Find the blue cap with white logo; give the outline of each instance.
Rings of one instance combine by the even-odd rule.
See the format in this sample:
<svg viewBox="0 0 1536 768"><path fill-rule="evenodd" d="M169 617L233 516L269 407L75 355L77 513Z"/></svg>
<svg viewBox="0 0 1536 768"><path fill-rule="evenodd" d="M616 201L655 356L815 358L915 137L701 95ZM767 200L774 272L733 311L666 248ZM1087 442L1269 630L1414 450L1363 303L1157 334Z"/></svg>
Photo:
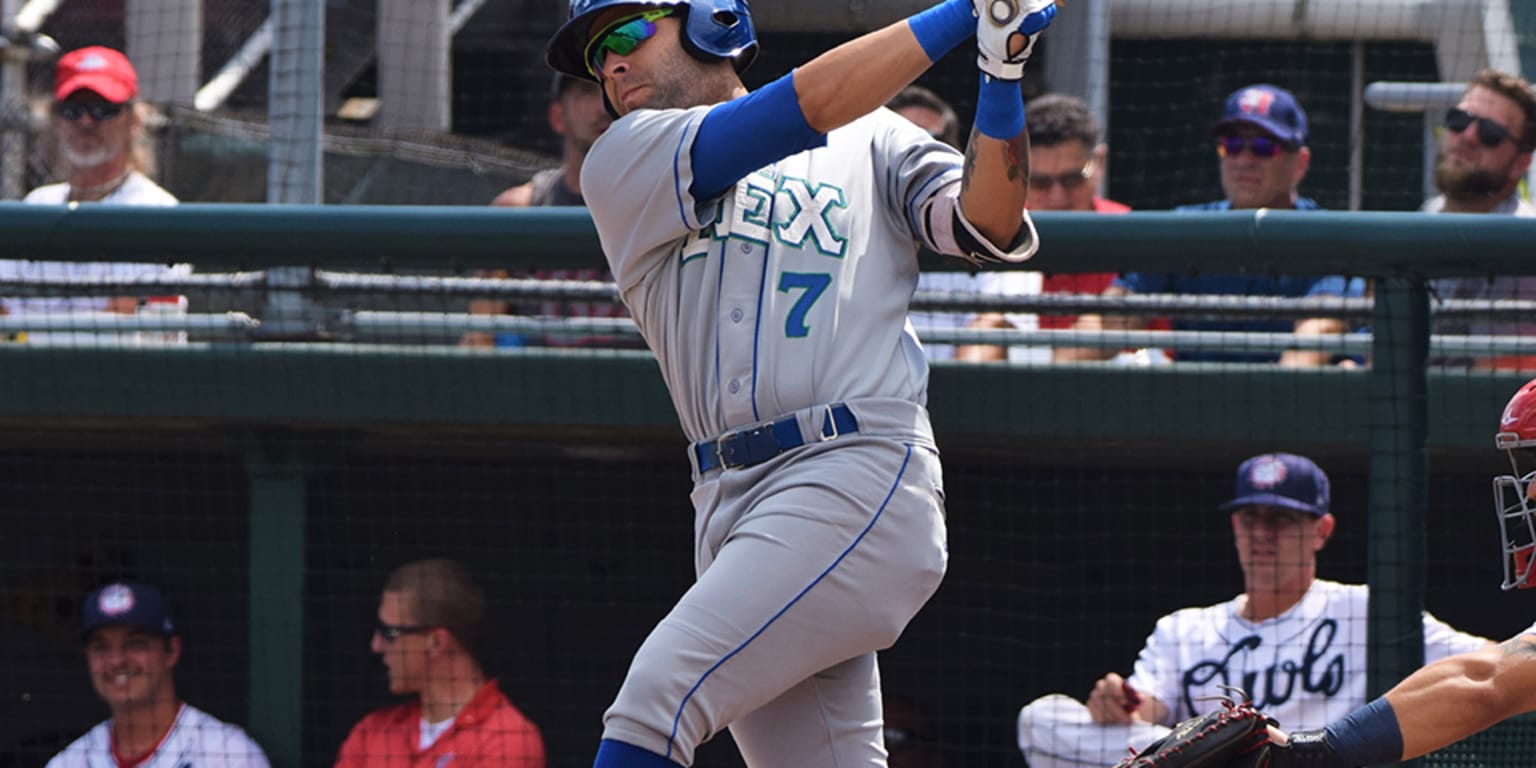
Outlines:
<svg viewBox="0 0 1536 768"><path fill-rule="evenodd" d="M1245 507L1262 505L1302 511L1320 517L1329 513L1330 497L1328 477L1316 464L1306 457L1285 453L1272 453L1250 458L1238 468L1235 486L1235 498L1220 505L1219 510L1230 511Z"/></svg>
<svg viewBox="0 0 1536 768"><path fill-rule="evenodd" d="M81 635L85 637L98 628L115 625L127 626L165 637L174 636L175 629L167 601L158 589L148 584L124 581L109 584L88 594L82 607Z"/></svg>

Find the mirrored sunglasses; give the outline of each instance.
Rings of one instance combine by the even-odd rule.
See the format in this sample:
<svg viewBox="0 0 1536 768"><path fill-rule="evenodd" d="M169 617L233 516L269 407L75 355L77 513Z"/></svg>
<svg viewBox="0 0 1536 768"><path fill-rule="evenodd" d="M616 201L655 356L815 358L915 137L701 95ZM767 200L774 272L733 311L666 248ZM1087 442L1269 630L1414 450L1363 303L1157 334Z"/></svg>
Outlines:
<svg viewBox="0 0 1536 768"><path fill-rule="evenodd" d="M1447 111L1444 122L1445 128L1454 133L1461 134L1470 125L1477 123L1477 140L1487 148L1497 147L1504 141L1512 138L1510 132L1502 125L1492 119L1476 116L1459 108L1452 108Z"/></svg>
<svg viewBox="0 0 1536 768"><path fill-rule="evenodd" d="M55 112L61 119L71 122L77 121L88 114L95 122L104 122L116 118L126 107L127 103L119 104L107 102L72 102L66 101L55 105Z"/></svg>
<svg viewBox="0 0 1536 768"><path fill-rule="evenodd" d="M1241 155L1245 150L1251 152L1256 158L1270 158L1282 151L1289 149L1285 144L1265 136L1244 137L1234 136L1223 136L1218 138L1218 154L1224 157L1235 157Z"/></svg>
<svg viewBox="0 0 1536 768"><path fill-rule="evenodd" d="M674 8L669 7L656 9L632 16L617 19L592 38L586 49L584 57L590 74L599 78L608 51L627 56L642 42L654 36L656 32L655 21L674 13Z"/></svg>
<svg viewBox="0 0 1536 768"><path fill-rule="evenodd" d="M1039 175L1031 174L1029 178L1029 185L1031 189L1041 191L1049 190L1054 186L1059 185L1066 190L1073 190L1079 188L1092 176L1095 162L1091 159L1079 170L1056 175Z"/></svg>

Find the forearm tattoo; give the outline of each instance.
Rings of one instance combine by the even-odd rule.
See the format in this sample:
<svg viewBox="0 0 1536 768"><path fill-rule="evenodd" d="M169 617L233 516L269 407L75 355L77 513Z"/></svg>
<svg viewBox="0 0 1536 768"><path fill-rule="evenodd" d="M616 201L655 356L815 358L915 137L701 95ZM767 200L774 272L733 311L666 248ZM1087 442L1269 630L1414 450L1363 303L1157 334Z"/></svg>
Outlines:
<svg viewBox="0 0 1536 768"><path fill-rule="evenodd" d="M1011 182L1026 184L1030 173L1029 152L1029 142L1027 133L1022 133L1003 144L1003 163L1007 179ZM968 189L971 179L975 172L980 134L973 128L966 146L962 182L962 192Z"/></svg>
<svg viewBox="0 0 1536 768"><path fill-rule="evenodd" d="M977 154L977 144L981 134L973 127L966 145L961 190L963 194L968 189L975 171Z"/></svg>
<svg viewBox="0 0 1536 768"><path fill-rule="evenodd" d="M1029 155L1029 141L1027 133L1021 133L1007 143L1008 177L1010 181L1019 181L1027 183L1030 170Z"/></svg>
<svg viewBox="0 0 1536 768"><path fill-rule="evenodd" d="M1522 634L1503 642L1500 647L1504 658L1522 661L1529 659L1536 658L1536 637L1529 635Z"/></svg>

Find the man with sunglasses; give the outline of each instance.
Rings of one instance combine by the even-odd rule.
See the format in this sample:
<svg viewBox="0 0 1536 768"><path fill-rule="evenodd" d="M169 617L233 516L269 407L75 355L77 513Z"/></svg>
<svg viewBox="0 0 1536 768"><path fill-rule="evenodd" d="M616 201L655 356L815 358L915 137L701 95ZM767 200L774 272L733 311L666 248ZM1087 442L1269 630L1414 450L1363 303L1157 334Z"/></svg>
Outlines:
<svg viewBox="0 0 1536 768"><path fill-rule="evenodd" d="M50 130L64 181L37 187L24 197L26 203L48 205L83 203L142 206L168 206L177 204L176 198L149 178L152 151L138 103L139 87L137 74L126 55L111 48L93 45L66 53L57 60ZM43 280L124 280L185 274L191 269L184 265L16 260L0 260L0 280L23 282ZM68 296L56 294L33 298L0 297L0 310L9 315L96 312L131 314L139 310L139 296ZM19 338L33 344L87 343L103 338L100 334L51 332L22 334Z"/></svg>
<svg viewBox="0 0 1536 768"><path fill-rule="evenodd" d="M599 81L617 119L591 149L581 184L620 293L659 363L691 447L697 581L642 644L605 719L597 766L690 766L697 746L727 727L750 766L885 765L876 652L889 646L937 588L946 567L942 474L925 404L928 368L907 316L918 274L918 246L981 263L1024 260L1038 247L1026 211L1028 152L1020 79L1038 34L1056 13L1052 1L951 0L841 45L749 94L739 76L758 51L745 0L573 1L569 21L551 38L546 59L560 72ZM975 125L964 156L882 106L948 52L974 40L981 77Z"/></svg>
<svg viewBox="0 0 1536 768"><path fill-rule="evenodd" d="M1536 207L1519 195L1519 184L1528 171L1536 144L1536 95L1525 78L1486 68L1473 77L1456 105L1446 112L1438 148L1433 182L1441 194L1426 201L1420 210L1427 212L1536 216ZM1434 295L1440 299L1508 300L1536 298L1536 277L1523 276L1445 278L1432 282ZM1536 322L1482 317L1449 317L1436 321L1437 331L1449 335L1536 335ZM1437 362L1487 369L1536 370L1536 356L1511 355L1473 359L1456 357Z"/></svg>
<svg viewBox="0 0 1536 768"><path fill-rule="evenodd" d="M1179 207L1177 211L1215 211L1269 209L1319 210L1316 202L1297 193L1310 164L1307 116L1292 93L1275 85L1255 84L1238 89L1226 100L1223 113L1212 129L1222 188L1228 197L1219 201ZM1364 296L1364 280L1327 276L1204 273L1198 274L1134 273L1122 274L1103 295L1152 294L1221 295L1299 298L1318 296L1355 297ZM1292 332L1299 335L1338 334L1347 330L1343 321L1335 318L1308 318L1297 321L1191 320L1175 318L1170 322L1173 330L1213 331ZM1326 352L1288 350L1283 353L1171 350L1175 361L1276 362L1288 367L1327 365L1333 358ZM1080 330L1125 330L1145 327L1145 322L1121 315L1082 315L1075 327ZM1091 359L1108 359L1116 353L1112 350L1100 350L1079 356Z"/></svg>
<svg viewBox="0 0 1536 768"><path fill-rule="evenodd" d="M1240 688L1266 713L1293 727L1320 727L1367 701L1366 641L1369 587L1317 578L1318 556L1335 531L1329 477L1308 457L1286 453L1267 453L1247 459L1237 468L1234 497L1216 507L1229 514L1233 544L1243 576L1243 593L1230 600L1212 605L1180 609L1159 619L1126 678L1112 671L1095 683L1085 703L1059 693L1036 699L1021 710L1018 721L1018 742L1032 768L1069 768L1112 765L1168 733L1170 726L1191 717L1220 710L1225 685ZM1487 639L1458 631L1426 612L1423 621L1424 658L1431 661L1492 646Z"/></svg>
<svg viewBox="0 0 1536 768"><path fill-rule="evenodd" d="M507 700L495 681L486 677L477 655L486 605L483 591L462 565L450 559L428 559L407 563L394 570L385 581L370 648L384 663L390 694L413 696L413 701L371 712L353 728L339 750L336 768L434 768L442 765L475 768L545 768L545 748L540 730Z"/></svg>

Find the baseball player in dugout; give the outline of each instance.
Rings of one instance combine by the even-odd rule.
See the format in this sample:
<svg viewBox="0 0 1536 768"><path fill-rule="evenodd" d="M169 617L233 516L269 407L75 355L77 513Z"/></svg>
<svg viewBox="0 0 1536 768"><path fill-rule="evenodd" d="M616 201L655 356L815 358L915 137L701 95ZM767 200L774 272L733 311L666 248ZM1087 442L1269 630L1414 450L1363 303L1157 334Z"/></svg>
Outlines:
<svg viewBox="0 0 1536 768"><path fill-rule="evenodd" d="M1520 196L1519 186L1529 169L1536 144L1536 93L1523 77L1489 69L1476 73L1455 106L1446 112L1439 143L1433 182L1441 194L1426 201L1420 210L1435 213L1474 213L1536 217L1536 206ZM1503 275L1436 279L1432 284L1434 296L1444 299L1489 300L1536 299L1536 276ZM1445 334L1536 336L1536 322L1530 319L1475 317L1437 317L1436 331ZM1476 359L1452 359L1439 362L1481 369L1536 371L1536 355L1503 355Z"/></svg>
<svg viewBox="0 0 1536 768"><path fill-rule="evenodd" d="M262 749L239 727L222 722L178 698L173 677L183 649L167 601L156 587L138 582L116 582L88 594L82 607L81 629L91 681L99 697L106 703L112 716L69 745L48 763L48 768L265 768L269 765Z"/></svg>
<svg viewBox="0 0 1536 768"><path fill-rule="evenodd" d="M1032 768L1110 765L1169 733L1169 725L1220 709L1226 685L1246 691L1258 709L1289 727L1317 728L1366 702L1368 587L1317 579L1317 557L1335 529L1328 476L1309 458L1277 452L1250 458L1237 469L1235 496L1218 508L1227 512L1244 581L1244 593L1217 605L1181 609L1160 619L1139 654L1129 679L1112 672L1095 683L1085 704L1057 693L1035 700L1020 710L1018 742ZM1455 630L1426 612L1423 617L1424 654L1427 662L1493 646L1489 640Z"/></svg>
<svg viewBox="0 0 1536 768"><path fill-rule="evenodd" d="M1020 81L1033 44L1057 11L1053 3L948 1L843 44L749 93L739 78L759 49L745 0L573 0L569 20L550 40L546 59L559 72L599 82L617 120L595 143L582 170L582 187L623 300L658 362L688 440L696 518L695 583L641 645L605 718L595 766L687 766L699 745L727 727L749 767L885 765L876 652L891 645L940 584L947 560L941 469L926 409L927 364L906 316L917 279L919 245L979 263L1027 259L1038 246L1026 209L1028 157ZM981 71L976 121L964 156L882 106L951 49L975 42Z"/></svg>
<svg viewBox="0 0 1536 768"><path fill-rule="evenodd" d="M1221 185L1227 197L1219 201L1179 207L1176 211L1215 211L1265 209L1319 210L1318 203L1297 193L1310 165L1308 118L1293 93L1273 85L1254 84L1239 89L1228 97L1221 115L1212 128L1213 149L1218 158ZM1316 296L1363 297L1365 281L1336 276L1198 273L1194 274L1125 273L1104 290L1105 297L1130 294L1240 295L1297 298ZM1172 330L1287 332L1305 335L1344 333L1346 325L1337 318L1307 318L1294 321L1193 320L1175 319L1171 323ZM1329 353L1288 349L1282 353L1172 350L1173 359L1180 361L1277 362L1285 366L1317 366L1331 363ZM1146 328L1147 320L1120 315L1081 314L1074 327L1081 330L1124 330ZM1057 356L1058 360L1104 360L1115 356L1116 350L1079 349Z"/></svg>
<svg viewBox="0 0 1536 768"><path fill-rule="evenodd" d="M1416 758L1465 738L1517 714L1536 711L1536 628L1535 624L1505 642L1440 660L1421 668L1379 698L1344 715L1312 730L1273 734L1277 743L1287 745L1271 751L1271 768L1345 768L1394 764ZM1504 590L1536 588L1536 449L1536 379L1521 387L1506 405L1495 433L1495 446L1509 455L1512 473L1495 477L1495 509L1501 534ZM1294 727L1280 719L1282 727Z"/></svg>
<svg viewBox="0 0 1536 768"><path fill-rule="evenodd" d="M494 680L486 677L477 654L486 605L483 591L461 564L449 559L427 559L404 564L388 575L379 604L370 649L382 659L391 694L412 697L410 702L373 711L354 726L339 750L335 768L432 768L449 765L462 768L544 768L546 762L543 738L537 727L509 702Z"/></svg>

